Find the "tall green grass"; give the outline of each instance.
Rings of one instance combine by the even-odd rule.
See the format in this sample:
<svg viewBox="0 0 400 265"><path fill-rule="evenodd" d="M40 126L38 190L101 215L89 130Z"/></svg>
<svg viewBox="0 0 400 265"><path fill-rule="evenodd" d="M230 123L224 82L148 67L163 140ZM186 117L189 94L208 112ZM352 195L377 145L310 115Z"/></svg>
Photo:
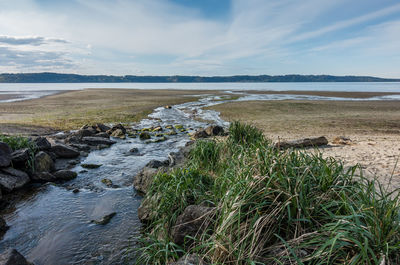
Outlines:
<svg viewBox="0 0 400 265"><path fill-rule="evenodd" d="M37 152L37 147L35 143L30 139L26 137L21 136L9 135L0 135L0 142L3 142L9 145L13 151L20 149L27 148L29 152L29 159L28 159L26 167L32 171L33 173L35 170L35 161L34 157L36 152Z"/></svg>
<svg viewBox="0 0 400 265"><path fill-rule="evenodd" d="M151 238L141 251L138 260L139 264L161 264L167 260L174 260L185 253L199 253L211 264L400 264L400 210L398 190L391 192L386 191L378 182L363 177L361 169L357 167L345 168L341 162L332 158L324 159L321 154L311 154L296 150L281 151L273 147L255 127L234 122L230 127L229 138L222 142L208 141L198 141L192 150L186 169L157 176L154 181L150 193L145 197L156 214L143 234L143 238ZM169 233L178 216L188 204L208 203L217 206L215 218L208 228L208 232L198 236L192 248L184 250L172 244ZM161 260L155 254L160 246L171 246Z"/></svg>

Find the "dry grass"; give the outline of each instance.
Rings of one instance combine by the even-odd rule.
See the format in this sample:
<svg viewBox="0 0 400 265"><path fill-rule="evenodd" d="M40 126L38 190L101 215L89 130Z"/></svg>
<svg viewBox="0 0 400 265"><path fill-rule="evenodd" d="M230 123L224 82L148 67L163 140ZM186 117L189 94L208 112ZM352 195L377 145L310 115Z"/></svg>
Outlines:
<svg viewBox="0 0 400 265"><path fill-rule="evenodd" d="M0 132L13 133L18 133L28 131L42 131L50 128L63 130L68 129L75 129L87 123L99 122L110 123L125 123L138 121L145 117L155 109L160 106L177 104L195 100L198 94L214 93L209 91L167 90L149 90L115 89L86 89L88 90L74 91L54 95L38 99L18 102L0 104Z"/></svg>
<svg viewBox="0 0 400 265"><path fill-rule="evenodd" d="M351 134L362 135L366 135L373 134L377 135L400 134L400 105L398 101L251 101L249 102L236 102L217 105L210 108L220 112L223 119L230 121L236 120L248 122L263 130L266 135L301 135L305 136L322 135L347 135Z"/></svg>

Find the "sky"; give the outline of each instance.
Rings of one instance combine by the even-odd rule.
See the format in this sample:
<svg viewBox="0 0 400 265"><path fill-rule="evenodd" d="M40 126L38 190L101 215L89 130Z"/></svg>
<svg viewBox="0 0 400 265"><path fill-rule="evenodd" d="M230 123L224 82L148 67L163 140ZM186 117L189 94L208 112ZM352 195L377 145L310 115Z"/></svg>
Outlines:
<svg viewBox="0 0 400 265"><path fill-rule="evenodd" d="M365 75L400 78L400 1L394 0L108 0L0 0L0 73L47 72L119 75L202 75L206 76L247 74L252 75L264 74L273 75L296 74Z"/></svg>

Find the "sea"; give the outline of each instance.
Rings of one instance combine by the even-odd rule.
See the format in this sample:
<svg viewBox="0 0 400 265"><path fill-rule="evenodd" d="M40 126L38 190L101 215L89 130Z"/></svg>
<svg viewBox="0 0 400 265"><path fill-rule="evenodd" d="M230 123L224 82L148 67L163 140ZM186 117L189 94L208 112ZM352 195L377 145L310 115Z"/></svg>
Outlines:
<svg viewBox="0 0 400 265"><path fill-rule="evenodd" d="M400 82L317 82L287 83L283 82L281 83L0 83L0 102L11 102L38 98L50 95L64 91L80 90L92 88L113 89L171 89L194 90L205 90L240 91L322 91L349 92L379 92L400 93ZM376 100L400 100L400 95L392 95L394 96L377 97Z"/></svg>

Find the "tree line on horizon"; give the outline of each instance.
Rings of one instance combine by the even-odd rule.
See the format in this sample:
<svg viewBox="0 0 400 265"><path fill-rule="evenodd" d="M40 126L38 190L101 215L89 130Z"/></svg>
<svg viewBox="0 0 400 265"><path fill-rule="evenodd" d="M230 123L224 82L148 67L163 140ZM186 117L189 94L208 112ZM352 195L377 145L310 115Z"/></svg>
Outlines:
<svg viewBox="0 0 400 265"><path fill-rule="evenodd" d="M18 74L6 73L0 74L0 83L113 83L124 82L159 83L191 83L204 82L208 83L229 82L400 82L400 79L374 77L370 76L344 76L322 75L299 75L295 74L287 75L277 75L273 76L269 75L245 75L223 76L185 76L181 75L167 76L146 76L126 75L122 76L106 75L90 75L66 74L45 72L43 73L16 73Z"/></svg>

